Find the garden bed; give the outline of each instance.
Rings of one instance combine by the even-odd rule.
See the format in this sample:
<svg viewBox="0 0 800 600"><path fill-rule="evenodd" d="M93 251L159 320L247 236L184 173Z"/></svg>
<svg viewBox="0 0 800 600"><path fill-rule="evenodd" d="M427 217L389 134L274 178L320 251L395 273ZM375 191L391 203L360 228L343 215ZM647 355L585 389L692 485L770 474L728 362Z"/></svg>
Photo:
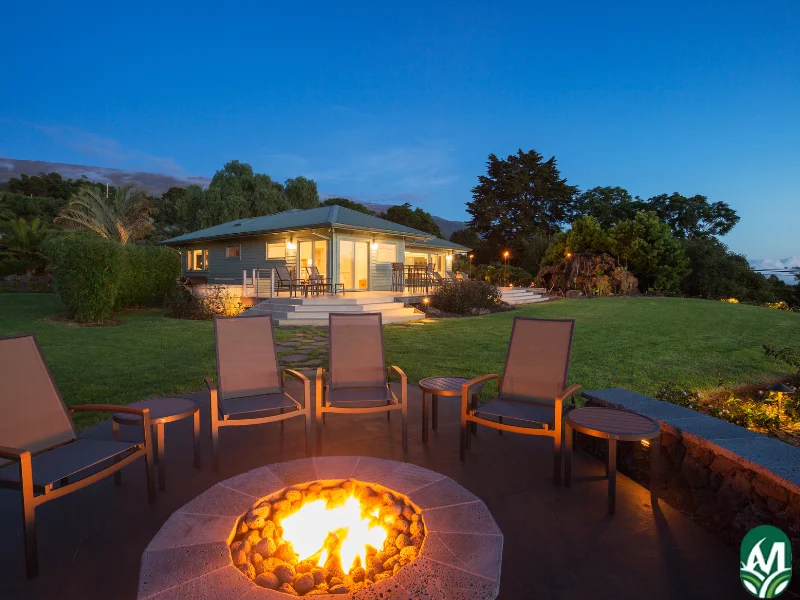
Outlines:
<svg viewBox="0 0 800 600"><path fill-rule="evenodd" d="M451 312L447 312L430 306L424 303L410 304L409 305L425 313L426 318L436 319L457 318L463 318L512 311L516 308L507 304L498 305L491 308L475 309L475 312L468 314L462 314Z"/></svg>

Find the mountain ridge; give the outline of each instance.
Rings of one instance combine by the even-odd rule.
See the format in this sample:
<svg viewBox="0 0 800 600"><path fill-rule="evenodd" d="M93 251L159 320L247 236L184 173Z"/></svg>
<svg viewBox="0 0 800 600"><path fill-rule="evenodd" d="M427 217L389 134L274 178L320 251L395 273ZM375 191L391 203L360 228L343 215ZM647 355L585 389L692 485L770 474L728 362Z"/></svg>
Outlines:
<svg viewBox="0 0 800 600"><path fill-rule="evenodd" d="M85 175L89 180L107 182L115 186L128 184L146 189L150 194L161 195L171 187L185 187L194 183L205 188L210 184L211 178L203 176L181 176L139 171L134 171L105 167L5 158L0 157L0 184L24 174L29 176L44 173L56 172L65 178L78 179ZM466 223L433 216L434 220L447 239L454 231L466 227ZM377 212L385 212L392 204L369 202L361 202L365 207ZM355 195L353 201L360 202ZM321 194L324 199L327 195Z"/></svg>

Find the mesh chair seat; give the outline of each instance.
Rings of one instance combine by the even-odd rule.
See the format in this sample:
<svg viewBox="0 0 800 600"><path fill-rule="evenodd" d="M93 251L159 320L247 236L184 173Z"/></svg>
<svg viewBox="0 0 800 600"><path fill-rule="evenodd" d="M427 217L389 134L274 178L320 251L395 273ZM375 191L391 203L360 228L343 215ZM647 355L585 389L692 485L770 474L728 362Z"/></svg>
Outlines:
<svg viewBox="0 0 800 600"><path fill-rule="evenodd" d="M328 390L327 395L328 405L336 407L364 407L385 405L393 400L390 390L385 386L381 387L369 388L336 389Z"/></svg>
<svg viewBox="0 0 800 600"><path fill-rule="evenodd" d="M101 463L130 453L140 448L141 444L137 443L90 439L79 439L32 457L32 473L34 486L40 491L47 486L51 485L66 477L71 477L89 469ZM20 473L18 465L14 464L0 469L0 482L15 484L20 484Z"/></svg>
<svg viewBox="0 0 800 600"><path fill-rule="evenodd" d="M279 393L265 394L236 398L220 398L220 412L229 419L251 419L269 416L275 411L288 408L297 409L297 405L284 393Z"/></svg>
<svg viewBox="0 0 800 600"><path fill-rule="evenodd" d="M513 400L502 398L497 398L479 406L473 413L480 418L490 417L501 417L506 420L521 421L545 425L549 428L554 428L554 410L553 405L541 404L530 401Z"/></svg>

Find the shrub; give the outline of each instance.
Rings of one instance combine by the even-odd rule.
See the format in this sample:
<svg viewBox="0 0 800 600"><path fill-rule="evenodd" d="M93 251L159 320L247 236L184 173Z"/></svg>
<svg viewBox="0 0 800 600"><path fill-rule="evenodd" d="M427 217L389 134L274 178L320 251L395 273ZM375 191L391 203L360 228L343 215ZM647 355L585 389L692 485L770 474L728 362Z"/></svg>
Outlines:
<svg viewBox="0 0 800 600"><path fill-rule="evenodd" d="M165 316L181 319L209 320L216 316L234 316L240 314L243 310L243 306L239 300L231 296L224 286L213 286L210 296L202 297L197 296L181 286L173 286L164 299Z"/></svg>
<svg viewBox="0 0 800 600"><path fill-rule="evenodd" d="M431 305L440 310L460 314L468 314L474 309L490 309L501 304L501 295L497 287L485 281L472 280L454 282L443 286L431 296Z"/></svg>
<svg viewBox="0 0 800 600"><path fill-rule="evenodd" d="M175 251L165 247L145 245L130 244L123 246L123 256L120 287L115 306L116 310L135 307L161 307L165 297L175 287L175 280L180 274L180 255Z"/></svg>
<svg viewBox="0 0 800 600"><path fill-rule="evenodd" d="M92 234L70 234L51 237L46 243L45 252L50 257L56 292L74 319L80 322L95 322L107 319L113 312L120 286L120 277L123 254L122 248L119 244Z"/></svg>
<svg viewBox="0 0 800 600"><path fill-rule="evenodd" d="M486 281L494 285L507 285L528 287L533 280L533 276L522 268L508 265L479 265L475 270L475 278Z"/></svg>

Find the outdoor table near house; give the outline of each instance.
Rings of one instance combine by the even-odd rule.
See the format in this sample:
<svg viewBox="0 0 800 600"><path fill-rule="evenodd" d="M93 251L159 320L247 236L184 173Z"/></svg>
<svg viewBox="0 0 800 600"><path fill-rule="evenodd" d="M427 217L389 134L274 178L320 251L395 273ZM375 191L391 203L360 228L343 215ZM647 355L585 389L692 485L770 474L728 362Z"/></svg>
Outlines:
<svg viewBox="0 0 800 600"><path fill-rule="evenodd" d="M657 502L657 486L659 466L660 442L660 425L651 419L635 413L611 408L593 407L584 407L569 412L565 420L565 487L571 487L571 471L573 430L598 438L608 439L608 459L607 466L608 488L608 513L613 515L615 511L616 485L616 460L617 450L616 446L618 441L645 442L650 446L651 456L651 502Z"/></svg>
<svg viewBox="0 0 800 600"><path fill-rule="evenodd" d="M430 377L420 381L418 385L422 392L422 439L423 443L427 443L428 439L428 410L427 405L428 395L432 396L432 428L435 432L438 428L438 399L440 396L449 397L461 397L463 384L469 382L471 378L459 377ZM471 398L471 409L475 409L477 405L478 393L474 392ZM475 433L476 429L476 425L472 423L472 432Z"/></svg>
<svg viewBox="0 0 800 600"><path fill-rule="evenodd" d="M153 398L129 404L128 407L140 409L148 408L150 412L150 419L153 431L154 459L158 469L158 484L161 491L165 490L165 439L164 434L165 424L193 416L194 423L194 468L200 468L200 417L199 406L194 402L184 398L170 397L168 398ZM118 441L120 437L119 424L136 425L141 421L138 416L125 413L113 413L112 418L112 426L114 439ZM120 477L118 472L114 474L115 481Z"/></svg>

